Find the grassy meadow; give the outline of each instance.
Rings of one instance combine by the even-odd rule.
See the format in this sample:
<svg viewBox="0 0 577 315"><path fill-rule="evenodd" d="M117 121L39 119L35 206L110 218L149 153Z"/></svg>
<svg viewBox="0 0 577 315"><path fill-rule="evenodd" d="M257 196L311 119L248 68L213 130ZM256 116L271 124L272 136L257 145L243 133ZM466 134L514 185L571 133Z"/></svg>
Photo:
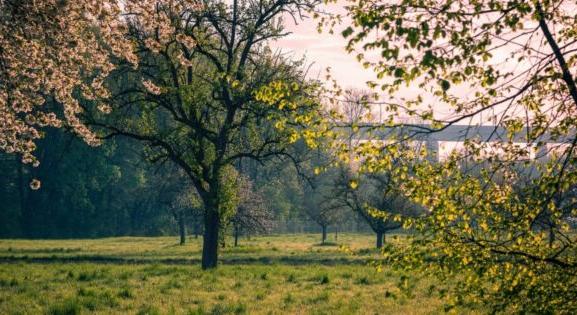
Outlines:
<svg viewBox="0 0 577 315"><path fill-rule="evenodd" d="M373 248L374 236L344 234L327 245L319 245L319 235L281 235L241 239L239 247L227 247L221 250L221 264L217 270L202 271L199 266L201 240L192 238L183 246L178 245L175 237L140 238L128 237L87 240L0 240L0 314L282 314L434 314L444 312L444 302L433 289L444 286L424 275L404 274L399 271L385 268L380 272L368 264L380 256ZM471 309L452 310L458 313L477 313ZM388 241L401 242L403 237L389 237ZM343 251L340 245L350 248L352 253ZM411 281L401 282L405 277Z"/></svg>

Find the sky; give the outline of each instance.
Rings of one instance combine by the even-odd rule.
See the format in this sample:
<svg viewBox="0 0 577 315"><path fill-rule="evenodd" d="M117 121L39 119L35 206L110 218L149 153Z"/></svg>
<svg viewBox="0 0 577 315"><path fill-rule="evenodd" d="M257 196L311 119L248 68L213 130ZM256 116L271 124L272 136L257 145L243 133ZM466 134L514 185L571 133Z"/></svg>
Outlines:
<svg viewBox="0 0 577 315"><path fill-rule="evenodd" d="M324 81L326 73L324 69L329 68L333 77L342 88L354 88L367 90L366 81L379 81L371 69L365 69L356 59L355 54L350 54L345 51L346 41L340 33L351 23L345 20L342 25L336 25L334 34L330 34L326 31L319 34L317 27L318 20L310 18L300 21L296 25L292 18L285 17L284 21L286 29L291 34L275 42L270 46L288 54L293 54L295 58L306 57L307 63L311 65L308 78ZM505 58L512 52L507 48L494 51L494 62L506 68L515 68L528 66L516 63L505 62ZM449 120L453 114L452 109L442 104L431 103L435 113L435 118ZM417 94L423 94L427 100L426 93L414 86L402 87L397 96L402 97L406 96L411 97ZM343 2L324 6L320 9L333 13L344 13ZM467 99L474 95L474 90L463 88L459 90L451 90L454 95ZM478 123L488 118L491 113L485 113L485 117L481 116L473 118L472 122ZM378 59L378 52L362 52L367 56L374 55ZM496 113L501 112L500 108L496 107ZM385 100L390 96L381 95ZM377 109L371 110L376 113ZM434 100L434 96L429 99Z"/></svg>
<svg viewBox="0 0 577 315"><path fill-rule="evenodd" d="M348 53L345 49L347 42L341 33L350 23L345 18L343 24L335 26L333 35L326 30L319 34L317 28L318 20L310 18L295 22L291 17L285 17L284 21L286 30L291 34L271 43L272 49L278 49L287 54L291 54L296 58L304 57L310 67L308 75L310 79L326 80L326 69L330 68L331 76L336 80L340 87L345 89L352 88L375 92L380 90L369 89L366 84L367 81L379 81L371 68L366 69L357 61L355 53ZM343 4L331 4L320 8L328 12L345 14ZM418 89L411 87L404 87L399 95L413 95L419 93ZM373 106L371 112L377 120L382 110ZM363 51L366 56L379 56L377 52ZM442 116L446 115L447 110L438 108L438 113ZM397 117L401 120L406 119L412 120L407 117Z"/></svg>
<svg viewBox="0 0 577 315"><path fill-rule="evenodd" d="M345 47L347 43L341 34L343 29L350 25L350 21L346 21L341 25L336 25L334 34L330 34L325 30L322 34L317 31L318 21L311 18L306 19L295 24L293 19L287 18L285 22L285 27L291 34L275 42L272 46L288 54L292 54L296 58L304 57L311 66L308 76L312 79L325 80L325 69L330 68L332 76L342 88L354 88L367 90L366 81L379 81L371 69L365 69L356 59L355 54L346 53ZM490 63L504 71L511 71L515 73L521 73L532 66L532 61L527 59L520 61L509 59L513 51L510 45L503 45L504 47L492 50L493 56ZM505 113L511 116L524 116L526 112L518 112L518 109L509 110L506 103L501 106L495 106L492 112L483 113L465 121L461 121L460 124L480 124L493 125L494 123L490 118L494 115L499 117ZM436 118L451 120L455 115L452 108L435 102L435 97L426 98L430 101ZM455 142L440 142L439 153L441 160L449 152L460 149L463 143ZM454 88L451 93L464 101L474 97L475 90L463 86L456 90ZM427 93L413 86L402 87L398 96L410 98L417 94ZM343 12L343 5L338 3L322 8L332 13ZM371 111L377 120L379 111L373 107ZM529 30L535 27L528 20L525 24ZM526 37L518 37L516 41L530 40ZM542 41L535 41L536 46L542 45ZM383 100L389 98L385 95L381 95ZM363 52L367 55L372 55L372 52ZM380 57L375 51L375 57ZM396 118L402 121L403 117Z"/></svg>
<svg viewBox="0 0 577 315"><path fill-rule="evenodd" d="M289 18L285 18L285 24L286 30L291 32L291 34L275 42L272 46L286 53L294 54L295 58L299 58L305 56L307 63L312 65L309 72L310 78L318 78L324 80L326 75L325 68L330 67L332 75L343 88L366 88L365 82L375 79L371 69L365 69L357 61L354 54L349 54L345 51L346 41L340 33L344 26L336 26L334 35L326 32L319 34L317 30L317 21L311 18L301 21L295 24L293 20ZM331 10L338 10L334 4Z"/></svg>
<svg viewBox="0 0 577 315"><path fill-rule="evenodd" d="M316 30L318 21L311 18L295 23L293 19L285 19L285 27L291 34L273 43L272 47L280 50L285 53L292 54L296 58L306 57L307 64L311 64L308 78L325 80L326 68L330 68L331 74L343 88L367 89L366 81L377 80L371 69L365 69L356 59L354 54L347 53L345 49L346 41L340 33L346 26L342 25L336 26L333 35L326 32L320 33ZM443 142L439 142L439 159L444 159L451 151L461 149L463 145L459 142ZM442 116L446 115L447 109L436 108L437 112ZM328 10L341 10L336 4ZM372 112L378 113L378 109L373 108ZM413 90L406 93L413 93Z"/></svg>

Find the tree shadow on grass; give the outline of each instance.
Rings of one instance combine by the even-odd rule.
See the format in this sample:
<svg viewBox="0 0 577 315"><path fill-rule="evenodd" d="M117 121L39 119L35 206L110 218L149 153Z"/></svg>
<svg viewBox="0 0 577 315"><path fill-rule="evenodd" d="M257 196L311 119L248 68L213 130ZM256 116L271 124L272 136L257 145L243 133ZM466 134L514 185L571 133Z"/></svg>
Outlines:
<svg viewBox="0 0 577 315"><path fill-rule="evenodd" d="M200 264L200 258L163 258L159 259L149 258L126 258L114 256L96 255L62 256L58 256L54 255L50 256L34 257L24 255L22 256L10 255L12 256L0 256L0 263L47 263L88 263L111 264L155 264L178 265L195 265ZM269 265L273 264L286 265L323 265L327 266L346 265L364 265L368 263L367 258L345 257L318 258L317 257L294 256L277 256L271 257L267 256L253 257L224 257L220 259L220 264L225 265ZM375 258L371 258L370 261L375 261Z"/></svg>
<svg viewBox="0 0 577 315"><path fill-rule="evenodd" d="M336 247L341 245L341 244L333 242L326 242L322 243L317 243L312 246L319 247Z"/></svg>

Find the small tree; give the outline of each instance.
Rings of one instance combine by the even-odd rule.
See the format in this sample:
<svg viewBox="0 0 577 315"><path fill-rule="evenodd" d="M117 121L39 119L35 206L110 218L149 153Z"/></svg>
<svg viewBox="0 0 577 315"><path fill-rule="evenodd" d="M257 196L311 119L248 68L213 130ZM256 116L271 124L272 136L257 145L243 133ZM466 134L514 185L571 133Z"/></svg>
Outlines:
<svg viewBox="0 0 577 315"><path fill-rule="evenodd" d="M197 192L195 188L190 187L190 188L182 190L178 193L176 197L172 198L172 203L171 201L170 207L174 217L177 222L179 230L180 241L180 245L184 245L186 242L186 235L187 218L194 218L198 216L198 212L202 210L200 199Z"/></svg>
<svg viewBox="0 0 577 315"><path fill-rule="evenodd" d="M188 215L191 219L192 223L191 222L192 228L192 232L194 235L195 239L197 239L199 235L203 235L203 224L204 210L200 204L198 207L189 208L189 212Z"/></svg>
<svg viewBox="0 0 577 315"><path fill-rule="evenodd" d="M349 209L361 216L376 234L376 248L382 248L386 237L387 232L399 229L403 226L400 220L400 216L407 216L412 217L418 215L421 210L407 198L402 195L401 191L393 186L394 183L387 174L353 175L352 171L341 168L334 181L334 185L331 194L334 198L334 202L342 207Z"/></svg>
<svg viewBox="0 0 577 315"><path fill-rule="evenodd" d="M170 165L160 165L155 171L153 176L149 180L148 186L153 190L150 194L157 194L160 201L160 205L173 217L177 224L180 241L180 245L185 245L187 232L186 233L187 222L193 215L202 211L201 201L195 188L187 185L186 176L181 170Z"/></svg>
<svg viewBox="0 0 577 315"><path fill-rule="evenodd" d="M334 175L331 171L327 171L318 174L312 181L311 183L306 183L303 188L304 192L303 205L304 211L306 215L321 227L321 243L324 244L327 238L327 230L330 225L333 225L340 221L344 215L342 206L335 202L331 193L331 180Z"/></svg>
<svg viewBox="0 0 577 315"><path fill-rule="evenodd" d="M269 232L273 228L274 222L272 213L267 206L260 192L254 190L252 183L246 176L241 176L237 179L240 182L238 187L240 200L236 212L232 217L230 221L233 230L234 240L234 246L238 246L238 239L241 234L256 234Z"/></svg>

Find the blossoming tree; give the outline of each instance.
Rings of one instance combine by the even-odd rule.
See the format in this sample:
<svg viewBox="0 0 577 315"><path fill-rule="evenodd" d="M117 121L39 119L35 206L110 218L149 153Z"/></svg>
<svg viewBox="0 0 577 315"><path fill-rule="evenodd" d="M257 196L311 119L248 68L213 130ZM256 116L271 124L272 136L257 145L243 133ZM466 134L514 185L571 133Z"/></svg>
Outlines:
<svg viewBox="0 0 577 315"><path fill-rule="evenodd" d="M121 22L121 9L116 1L59 1L55 0L39 1L26 0L22 1L2 0L0 4L0 150L21 155L23 163L38 165L39 161L34 155L35 141L42 136L42 128L47 126L56 127L66 126L85 139L87 143L95 145L99 143L98 137L82 123L78 116L82 109L79 103L79 98L92 99L107 97L107 92L102 85L102 81L114 68L111 57L126 59L135 64L136 58L130 43L124 40L125 24ZM40 182L36 180L31 183L31 187L35 189L39 188ZM106 110L106 104L99 104L101 109ZM50 107L47 103L58 105Z"/></svg>

